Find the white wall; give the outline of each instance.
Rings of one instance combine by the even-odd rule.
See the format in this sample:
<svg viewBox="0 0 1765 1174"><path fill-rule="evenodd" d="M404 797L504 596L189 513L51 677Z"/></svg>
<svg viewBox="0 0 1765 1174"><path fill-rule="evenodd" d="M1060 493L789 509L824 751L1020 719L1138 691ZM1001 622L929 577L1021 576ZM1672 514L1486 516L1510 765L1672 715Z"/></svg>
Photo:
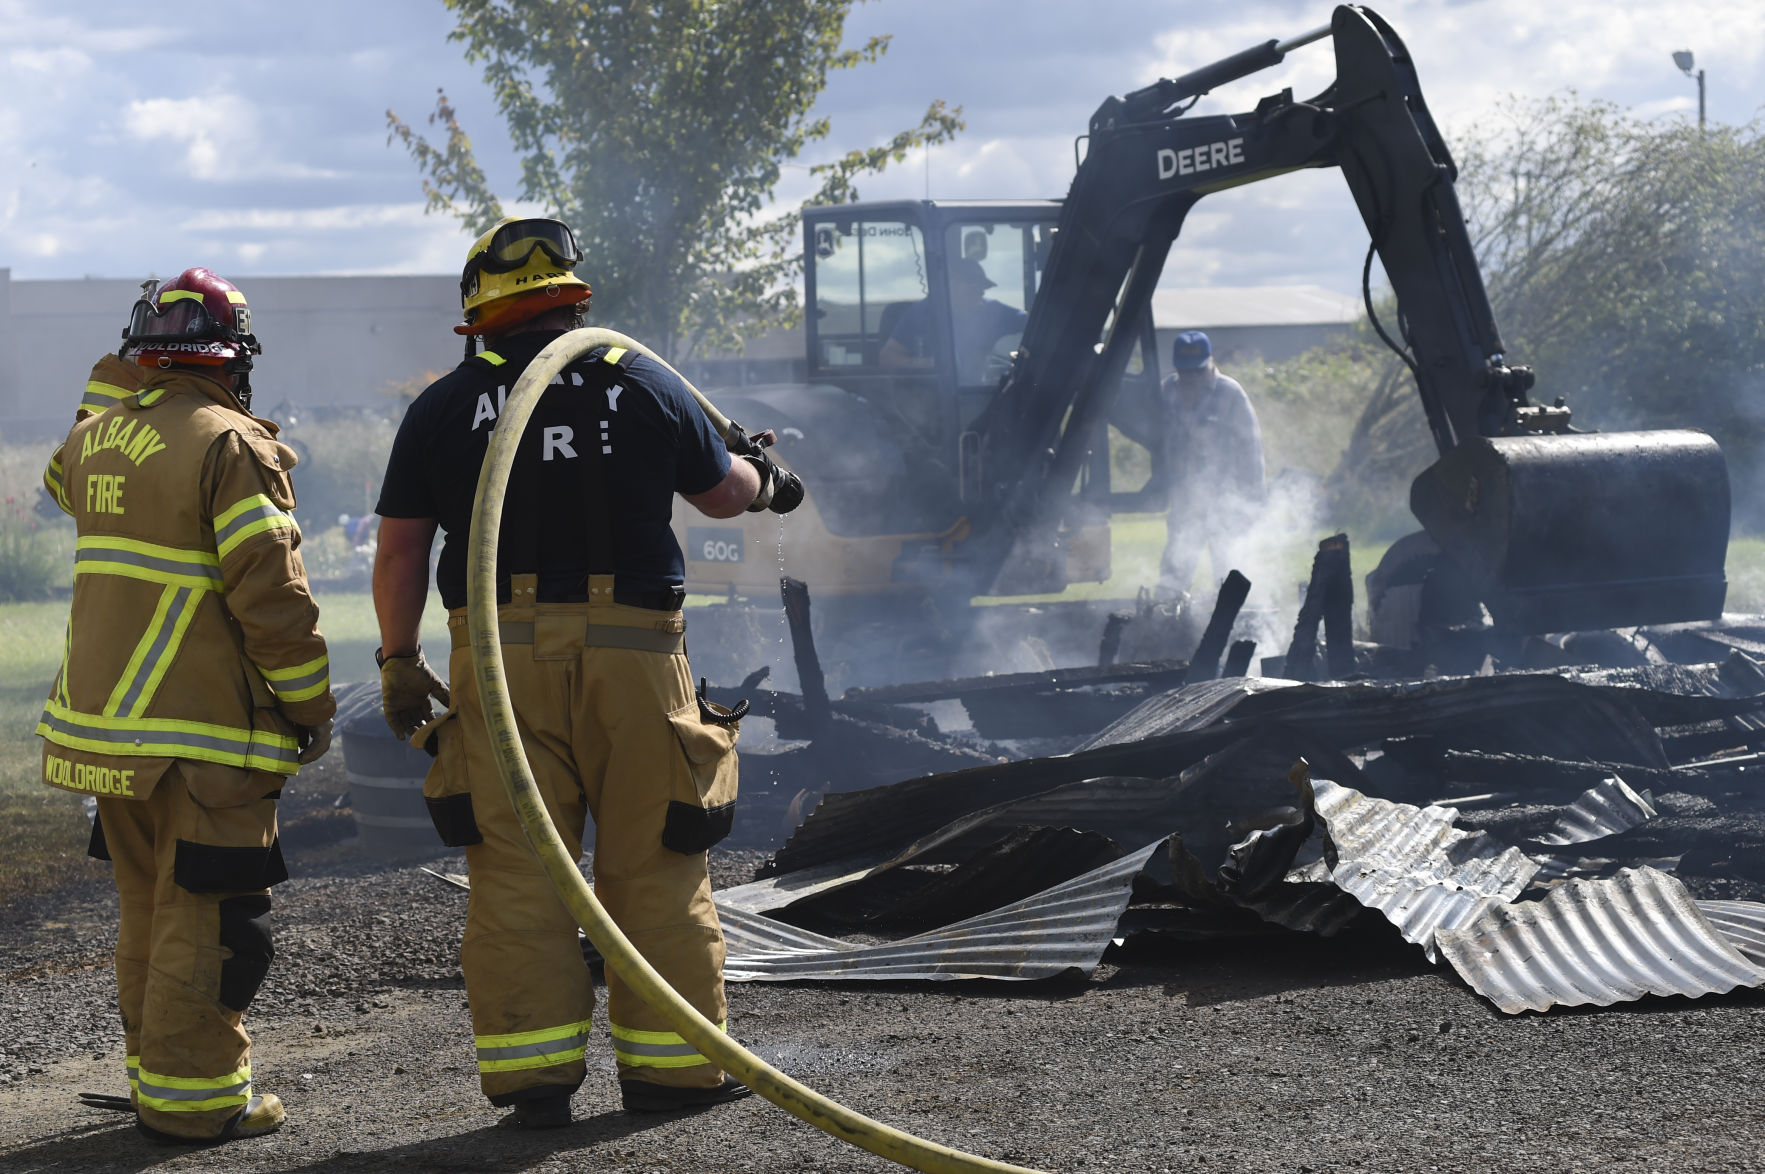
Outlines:
<svg viewBox="0 0 1765 1174"><path fill-rule="evenodd" d="M260 277L240 281L252 309L254 330L265 348L252 377L256 405L264 411L286 400L297 406L391 406L383 391L391 384L450 370L461 358L463 340L450 329L459 319L457 278L449 276L392 277ZM55 435L67 427L91 366L99 355L116 348L140 283L118 279L14 282L0 269L0 433Z"/></svg>

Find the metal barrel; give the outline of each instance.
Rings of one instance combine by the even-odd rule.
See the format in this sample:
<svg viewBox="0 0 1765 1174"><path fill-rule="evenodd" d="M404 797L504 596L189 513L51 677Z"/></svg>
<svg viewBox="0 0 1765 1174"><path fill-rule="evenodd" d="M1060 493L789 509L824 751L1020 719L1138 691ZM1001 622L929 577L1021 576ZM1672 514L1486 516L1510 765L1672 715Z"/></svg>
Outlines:
<svg viewBox="0 0 1765 1174"><path fill-rule="evenodd" d="M1695 430L1654 431L1477 438L1456 447L1418 477L1411 488L1411 510L1504 630L1539 633L1711 619L1720 615L1726 592L1725 563L1730 521L1730 491L1725 460L1713 438Z"/></svg>
<svg viewBox="0 0 1765 1174"><path fill-rule="evenodd" d="M425 753L393 738L383 724L377 732L370 728L345 730L340 739L350 790L350 803L357 828L358 846L365 852L376 857L437 856L454 851L442 846L428 813L423 794L423 782L431 761Z"/></svg>

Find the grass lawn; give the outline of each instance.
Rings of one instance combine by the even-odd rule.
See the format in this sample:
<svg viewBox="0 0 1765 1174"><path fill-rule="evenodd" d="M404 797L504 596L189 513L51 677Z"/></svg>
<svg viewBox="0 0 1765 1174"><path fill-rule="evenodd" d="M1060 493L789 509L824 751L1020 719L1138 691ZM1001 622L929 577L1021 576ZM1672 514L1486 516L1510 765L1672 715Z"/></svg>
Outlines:
<svg viewBox="0 0 1765 1174"><path fill-rule="evenodd" d="M0 905L14 894L53 884L62 873L83 868L88 831L80 796L39 785L41 741L33 734L43 702L60 662L69 602L0 604ZM372 655L379 642L371 599L366 592L319 595L320 627L328 639L333 683L378 678ZM445 664L448 637L439 597L432 596L425 614L423 641L427 651Z"/></svg>
<svg viewBox="0 0 1765 1174"><path fill-rule="evenodd" d="M1164 514L1119 514L1111 519L1111 576L1104 582L1071 583L1062 593L1016 597L981 597L975 601L981 604L1009 602L1051 602L1067 600L1133 600L1141 588L1155 585L1167 531ZM1253 538L1245 543L1241 568L1253 581L1250 606L1287 610L1297 607L1301 586L1309 579L1312 559L1322 534L1290 537L1290 532ZM1389 541L1369 541L1350 532L1351 550L1357 580L1376 565L1389 546ZM1216 573L1204 557L1195 580L1197 595L1209 598Z"/></svg>

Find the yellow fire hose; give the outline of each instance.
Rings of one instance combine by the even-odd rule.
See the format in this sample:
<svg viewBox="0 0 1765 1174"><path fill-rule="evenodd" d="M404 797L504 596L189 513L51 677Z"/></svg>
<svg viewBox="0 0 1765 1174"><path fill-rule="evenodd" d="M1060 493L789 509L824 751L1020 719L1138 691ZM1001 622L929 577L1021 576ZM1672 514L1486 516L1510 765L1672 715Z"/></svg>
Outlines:
<svg viewBox="0 0 1765 1174"><path fill-rule="evenodd" d="M772 1102L803 1121L874 1154L928 1174L967 1174L978 1171L1036 1174L1040 1172L971 1155L912 1136L843 1107L765 1063L721 1031L678 994L638 952L601 906L549 817L528 766L507 687L497 612L496 572L500 521L508 480L519 443L542 393L561 370L598 346L622 346L668 365L641 344L606 329L577 329L552 342L532 361L511 391L494 429L477 487L469 543L468 614L475 675L498 771L528 838L561 899L605 959L697 1051ZM691 390L722 434L729 422L695 389Z"/></svg>

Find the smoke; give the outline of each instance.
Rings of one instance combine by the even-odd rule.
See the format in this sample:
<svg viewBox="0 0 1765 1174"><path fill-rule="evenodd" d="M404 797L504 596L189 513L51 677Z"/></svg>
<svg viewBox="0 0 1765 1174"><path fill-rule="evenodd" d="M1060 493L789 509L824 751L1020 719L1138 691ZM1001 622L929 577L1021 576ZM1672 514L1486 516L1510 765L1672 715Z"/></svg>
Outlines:
<svg viewBox="0 0 1765 1174"><path fill-rule="evenodd" d="M1269 483L1266 501L1240 543L1232 551L1235 568L1221 568L1216 579L1227 569L1237 569L1251 581L1251 591L1231 638L1257 641L1257 658L1285 653L1318 540L1327 534L1325 496L1320 477L1287 467Z"/></svg>

